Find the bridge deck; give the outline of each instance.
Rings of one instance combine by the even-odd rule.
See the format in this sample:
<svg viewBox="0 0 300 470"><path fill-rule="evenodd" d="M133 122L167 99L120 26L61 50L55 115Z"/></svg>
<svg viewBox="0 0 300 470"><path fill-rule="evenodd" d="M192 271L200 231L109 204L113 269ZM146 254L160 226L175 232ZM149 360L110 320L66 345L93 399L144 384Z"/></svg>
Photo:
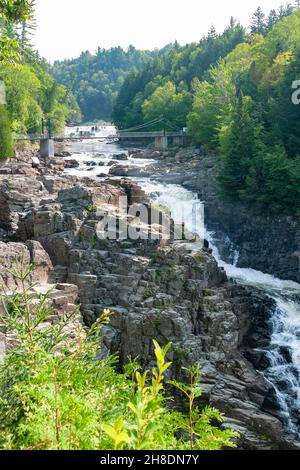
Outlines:
<svg viewBox="0 0 300 470"><path fill-rule="evenodd" d="M119 131L118 133L118 137L125 138L146 138L167 137L179 137L183 136L183 133L179 131L175 132L154 131L152 132L125 132Z"/></svg>
<svg viewBox="0 0 300 470"><path fill-rule="evenodd" d="M102 136L73 136L57 135L52 137L53 140L58 141L64 141L69 140L73 141L92 140L110 140L116 138L147 138L170 137L181 137L185 135L180 131L174 132L155 131L151 132L133 132L119 131L116 135L107 136L100 137ZM36 141L40 140L47 139L47 137L40 135L31 135L29 136L19 136L14 140L21 141Z"/></svg>

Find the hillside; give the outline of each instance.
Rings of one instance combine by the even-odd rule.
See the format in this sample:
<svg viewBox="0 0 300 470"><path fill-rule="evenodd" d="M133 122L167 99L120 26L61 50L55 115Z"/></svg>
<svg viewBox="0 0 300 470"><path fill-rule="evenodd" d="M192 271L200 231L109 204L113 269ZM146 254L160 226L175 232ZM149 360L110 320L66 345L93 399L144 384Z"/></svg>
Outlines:
<svg viewBox="0 0 300 470"><path fill-rule="evenodd" d="M49 68L49 71L59 83L69 88L73 93L76 98L81 110L84 122L88 122L98 120L111 120L113 102L117 94L123 83L125 75L133 68L140 69L154 53L147 51L140 51L131 46L126 51L119 47L115 47L108 50L99 48L94 55L87 51L82 53L78 58L55 62L53 66Z"/></svg>

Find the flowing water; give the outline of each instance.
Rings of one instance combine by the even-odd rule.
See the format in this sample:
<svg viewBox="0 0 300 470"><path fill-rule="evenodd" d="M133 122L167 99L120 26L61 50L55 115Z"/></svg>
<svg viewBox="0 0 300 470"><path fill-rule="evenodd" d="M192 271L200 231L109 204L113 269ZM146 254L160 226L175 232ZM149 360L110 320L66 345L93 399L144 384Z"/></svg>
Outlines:
<svg viewBox="0 0 300 470"><path fill-rule="evenodd" d="M251 269L240 268L236 267L238 260L238 252L233 251L232 264L224 262L221 258L216 243L216 237L206 229L205 238L209 241L215 258L220 266L224 268L227 273L228 277L243 285L252 286L259 289L276 302L276 310L272 313L270 321L271 341L266 352L269 366L264 373L272 388L272 393L279 410L279 414L288 431L294 433L296 437L300 438L300 285L291 281L278 279L271 275ZM198 195L178 185L160 183L147 178L134 178L152 200L161 205L169 207L176 222L181 222L181 214L184 209L188 229L193 230L192 216L193 206L198 199ZM97 163L106 164L112 159L112 153L119 153L124 151L117 145L106 146L108 145L96 143L92 148L87 148L86 144L77 144L77 150L80 154L74 154L72 158L76 158L80 163L80 167L68 171L68 173L77 175L95 177L100 173L109 173L109 166L88 168L86 163L93 160ZM130 159L124 164L137 165L142 167L152 163L147 160Z"/></svg>

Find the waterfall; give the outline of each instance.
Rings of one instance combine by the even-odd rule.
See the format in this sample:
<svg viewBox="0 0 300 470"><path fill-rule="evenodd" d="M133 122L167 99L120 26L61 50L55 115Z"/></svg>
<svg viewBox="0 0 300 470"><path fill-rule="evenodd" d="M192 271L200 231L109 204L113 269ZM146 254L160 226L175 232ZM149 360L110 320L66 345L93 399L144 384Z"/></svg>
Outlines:
<svg viewBox="0 0 300 470"><path fill-rule="evenodd" d="M263 372L265 377L270 383L273 396L271 397L279 410L279 414L287 430L300 438L300 285L291 281L278 279L271 275L260 272L250 268L237 268L239 253L228 238L227 242L230 254L230 262L226 262L222 259L217 246L217 235L206 230L205 237L209 242L215 258L220 266L224 268L228 276L240 284L254 287L259 289L275 301L276 307L270 319L271 342L265 352L268 360L268 367ZM193 231L193 204L199 200L197 194L186 189L179 185L158 183L147 178L131 178L137 182L153 201L170 209L175 222L182 222L182 212L184 211L188 230ZM68 171L71 175L95 177L99 172L99 167L87 168L86 161L91 160L104 163L101 173L108 173L109 169L107 165L111 159L113 151L120 152L120 147L114 146L107 150L107 145L96 143L89 148L80 143L76 149L81 153L71 156L80 162L80 167ZM149 160L130 159L125 164L145 166L149 164ZM100 151L100 155L95 154Z"/></svg>
<svg viewBox="0 0 300 470"><path fill-rule="evenodd" d="M224 268L227 273L228 277L243 285L255 287L261 290L276 302L276 308L270 320L271 340L269 347L266 353L269 364L268 368L264 371L264 375L271 385L274 397L279 410L279 415L287 430L300 438L300 285L292 281L281 280L271 275L260 272L253 269L238 268L237 264L239 253L234 249L231 264L222 260L216 245L214 233L206 231L205 237L209 241L213 254L219 265ZM186 205L185 213L188 213L194 202L199 198L196 194L177 185L159 183L140 179L139 183L147 194L151 195L155 202L170 208L175 221L182 209L182 204Z"/></svg>

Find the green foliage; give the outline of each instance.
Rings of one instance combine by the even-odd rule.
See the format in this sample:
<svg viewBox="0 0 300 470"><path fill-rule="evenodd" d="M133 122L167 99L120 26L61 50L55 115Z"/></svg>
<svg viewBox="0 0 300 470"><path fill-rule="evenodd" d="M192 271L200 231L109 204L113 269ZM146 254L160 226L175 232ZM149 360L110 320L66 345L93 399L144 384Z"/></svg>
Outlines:
<svg viewBox="0 0 300 470"><path fill-rule="evenodd" d="M4 19L13 23L18 23L27 20L30 15L32 11L33 5L33 0L1 0L0 5L0 14Z"/></svg>
<svg viewBox="0 0 300 470"><path fill-rule="evenodd" d="M34 12L34 0L1 0L0 5L0 62L9 64L13 64L21 60L21 56L27 43L28 36L27 25L33 20Z"/></svg>
<svg viewBox="0 0 300 470"><path fill-rule="evenodd" d="M7 106L12 130L18 134L41 133L41 126L42 118L51 118L53 130L58 133L62 132L66 122L78 122L81 118L79 107L70 91L56 83L54 79L48 74L46 65L32 49L30 44L31 34L35 27L34 10L34 0L1 0L0 5L0 80L5 83L7 98Z"/></svg>
<svg viewBox="0 0 300 470"><path fill-rule="evenodd" d="M224 157L224 164L220 173L220 181L226 193L234 199L238 196L245 186L245 181L252 165L254 159L260 152L263 153L264 148L261 148L262 134L262 129L259 122L254 114L254 104L252 99L247 96L239 99L236 111L232 116L232 120L230 124L220 130L220 146L221 152Z"/></svg>
<svg viewBox="0 0 300 470"><path fill-rule="evenodd" d="M129 128L143 124L151 118L167 117L171 129L186 126L186 114L191 108L195 79L207 79L209 68L234 49L236 45L243 41L245 37L245 29L232 18L230 24L221 35L217 35L212 29L199 43L194 43L181 47L176 43L167 46L154 54L140 70L132 70L127 76L116 99L113 111L113 120L121 128Z"/></svg>
<svg viewBox="0 0 300 470"><path fill-rule="evenodd" d="M292 103L292 83L300 77L300 9L288 15L289 10L288 5L285 10L278 13L278 20L274 20L272 29L265 36L254 34L245 43L240 44L215 67L210 70L209 80L197 83L192 112L188 116L189 127L191 135L198 144L205 144L220 151L221 157L219 179L223 195L233 200L238 200L255 205L266 211L276 213L299 214L299 179L297 173L299 169L299 145L300 107Z"/></svg>
<svg viewBox="0 0 300 470"><path fill-rule="evenodd" d="M201 370L198 364L189 369L183 369L189 374L189 383L185 384L177 381L169 381L169 383L178 389L186 398L188 406L188 416L183 418L180 426L189 438L187 440L185 436L181 439L180 448L194 450L218 450L223 447L235 447L232 441L232 437L238 437L238 434L229 429L222 430L216 427L211 425L212 421L222 423L225 417L216 409L209 407L200 410L196 403L198 399L202 396L202 390L199 384L201 376Z"/></svg>
<svg viewBox="0 0 300 470"><path fill-rule="evenodd" d="M146 51L140 51L131 46L126 51L119 47L112 48L107 50L99 48L95 55L88 52L81 53L80 58L55 62L53 66L49 68L50 72L59 83L65 86L72 91L78 102L85 122L100 120L111 120L113 102L117 93L122 85L125 75L130 71L132 67L140 68L153 53Z"/></svg>
<svg viewBox="0 0 300 470"><path fill-rule="evenodd" d="M288 2L285 6L281 5L277 11L274 9L271 10L268 16L266 16L261 7L258 7L254 13L251 20L250 29L251 34L256 34L265 35L272 29L275 24L283 18L288 16L292 14L299 6L296 1L294 6Z"/></svg>
<svg viewBox="0 0 300 470"><path fill-rule="evenodd" d="M251 26L250 29L252 34L262 34L262 35L266 32L266 28L265 15L261 8L259 6L253 15L251 22Z"/></svg>
<svg viewBox="0 0 300 470"><path fill-rule="evenodd" d="M74 324L78 311L66 313L53 323L51 320L56 313L50 305L51 292L37 295L30 283L33 266L26 266L22 260L10 271L19 287L15 292L3 292L2 301L4 309L1 319L8 333L14 333L14 345L8 350L4 363L0 365L0 445L0 449L49 450L170 449L220 449L234 446L232 439L238 437L237 433L212 426L212 421L223 421L223 416L215 410L208 408L200 411L194 403L201 392L198 385L199 376L193 372L191 386L173 383L188 396L189 402L189 416L170 410L165 395L164 376L172 364L165 359L171 344L162 348L154 341L156 365L151 371L141 372L136 360L129 363L124 374L118 374L114 369L115 357L104 357L101 352L102 328L109 323L110 312L106 311L88 331L79 324L75 329ZM179 430L187 431L181 437L177 437Z"/></svg>
<svg viewBox="0 0 300 470"><path fill-rule="evenodd" d="M0 158L10 157L14 157L14 148L9 118L7 112L5 105L0 104Z"/></svg>
<svg viewBox="0 0 300 470"><path fill-rule="evenodd" d="M225 447L236 447L232 440L239 435L230 429L223 430L211 425L212 421L222 423L225 417L217 410L206 406L201 412L195 401L203 394L199 385L200 375L200 368L195 366L191 370L185 369L190 375L190 385L174 381L167 382L174 386L184 394L188 401L188 416L178 412L171 412L165 407L164 388L164 374L170 368L171 363L166 361L166 355L172 344L168 344L162 349L154 339L154 350L158 367L152 369L152 377L148 384L148 371L142 374L136 371L137 390L133 401L129 402L129 407L133 414L133 421L125 421L123 417L119 417L114 425L103 424L102 428L109 436L113 442L115 450L130 450L159 449L157 448L176 450L219 450ZM182 437L175 437L180 429ZM163 447L158 447L162 439Z"/></svg>
<svg viewBox="0 0 300 470"><path fill-rule="evenodd" d="M165 371L170 367L171 363L167 363L165 359L167 353L171 346L171 343L162 349L155 340L154 342L155 350L155 354L157 362L157 368L153 368L151 381L148 386L147 379L149 372L148 370L142 374L136 370L136 375L137 389L132 401L129 402L128 406L133 416L132 420L126 423L123 417L119 417L114 425L105 424L101 427L109 436L114 443L115 449L142 450L155 446L158 434L162 429L163 416L166 411L162 394L164 388L163 383ZM171 437L168 432L166 437L175 442L175 436Z"/></svg>
<svg viewBox="0 0 300 470"><path fill-rule="evenodd" d="M300 157L293 159L289 159L284 148L280 146L273 149L272 153L265 153L259 154L254 160L246 179L244 187L240 192L240 199L245 202L266 207L274 213L285 213L292 205L292 212L300 216Z"/></svg>
<svg viewBox="0 0 300 470"><path fill-rule="evenodd" d="M145 122L154 120L158 117L164 118L164 122L170 122L173 127L180 129L186 125L186 117L190 109L192 102L192 98L190 93L184 89L184 84L182 91L177 91L175 84L169 81L164 85L157 88L149 98L145 100L142 106L142 111ZM162 124L157 124L153 126L154 131L157 127L160 129Z"/></svg>
<svg viewBox="0 0 300 470"><path fill-rule="evenodd" d="M190 132L193 136L195 142L200 143L204 142L209 143L214 141L217 123L217 103L215 98L215 94L213 89L213 85L206 81L198 83L197 92L194 98L192 110L188 116L188 127Z"/></svg>

